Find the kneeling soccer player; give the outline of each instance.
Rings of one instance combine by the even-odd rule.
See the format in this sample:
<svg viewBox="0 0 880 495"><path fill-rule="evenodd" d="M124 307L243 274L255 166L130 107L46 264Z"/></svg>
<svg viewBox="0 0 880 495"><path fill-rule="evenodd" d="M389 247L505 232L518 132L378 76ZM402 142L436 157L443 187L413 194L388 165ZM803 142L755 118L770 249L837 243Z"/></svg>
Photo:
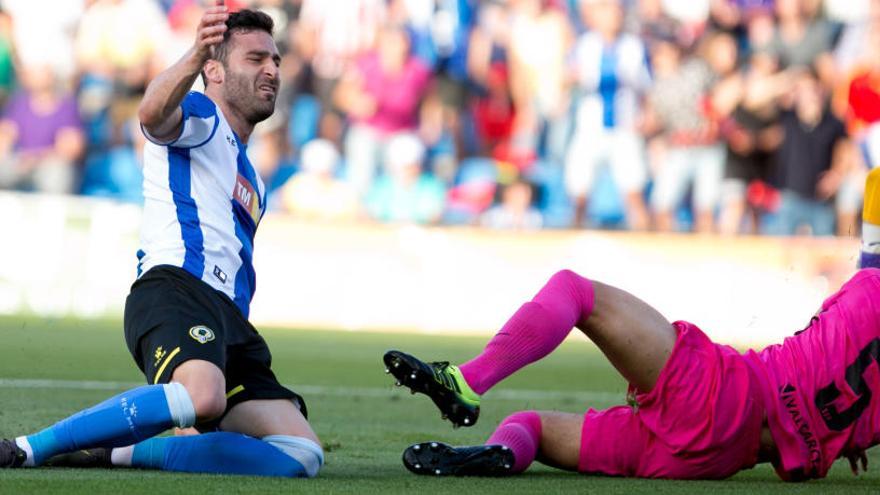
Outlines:
<svg viewBox="0 0 880 495"><path fill-rule="evenodd" d="M807 328L777 345L743 354L712 341L695 325L682 321L670 323L652 307L627 292L564 270L555 274L531 301L520 307L477 357L457 367L444 362L425 363L401 351L388 351L383 360L399 383L429 396L448 419L458 426L472 426L478 419L481 395L517 370L550 354L575 326L587 335L629 383L633 404L579 414L525 411L508 416L482 446L454 447L438 442L417 443L404 450L403 464L413 473L440 475L510 475L524 471L535 460L560 468L585 473L647 478L722 479L762 462L771 462L785 481L824 477L837 457L847 457L855 474L859 458L866 469L865 450L880 441L880 269L867 268L860 271L824 303Z"/></svg>
<svg viewBox="0 0 880 495"><path fill-rule="evenodd" d="M47 462L71 466L120 465L173 471L295 477L315 477L323 463L323 451L306 418L305 401L279 383L270 368L271 357L267 344L246 319L255 283L252 261L253 237L266 204L265 189L244 151L255 124L272 115L278 88L280 57L272 37L273 20L263 13L246 10L229 14L221 1L203 14L195 45L182 59L151 82L138 112L149 143L145 150L145 202L138 278L126 302L124 327L128 347L150 384L123 393L34 434L0 441L0 468L38 466ZM205 434L152 438L171 427L188 428L196 425ZM200 72L206 81L205 93L188 92Z"/></svg>

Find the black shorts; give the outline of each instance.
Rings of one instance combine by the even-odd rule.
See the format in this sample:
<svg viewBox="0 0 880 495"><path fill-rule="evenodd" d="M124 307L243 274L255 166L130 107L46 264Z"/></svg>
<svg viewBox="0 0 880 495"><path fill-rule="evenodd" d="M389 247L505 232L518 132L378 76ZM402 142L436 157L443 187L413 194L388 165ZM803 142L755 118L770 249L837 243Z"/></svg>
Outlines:
<svg viewBox="0 0 880 495"><path fill-rule="evenodd" d="M770 175L773 156L771 154L762 152L756 152L745 155L741 155L734 152L728 148L724 174L724 179L736 179L741 181L746 184L756 180L768 181Z"/></svg>
<svg viewBox="0 0 880 495"><path fill-rule="evenodd" d="M250 400L265 399L291 399L307 417L306 403L299 395L281 385L271 370L271 354L265 341L228 297L180 268L162 265L151 269L133 284L125 304L124 323L125 337L128 348L149 384L168 383L175 368L186 361L194 359L209 361L222 369L226 380L227 411L235 405Z"/></svg>

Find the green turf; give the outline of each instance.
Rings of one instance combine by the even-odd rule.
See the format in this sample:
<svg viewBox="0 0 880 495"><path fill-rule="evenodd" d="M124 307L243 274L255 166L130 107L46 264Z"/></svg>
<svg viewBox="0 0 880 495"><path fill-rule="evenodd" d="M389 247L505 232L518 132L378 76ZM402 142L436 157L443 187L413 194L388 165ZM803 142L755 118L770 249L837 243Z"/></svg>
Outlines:
<svg viewBox="0 0 880 495"><path fill-rule="evenodd" d="M274 354L274 366L281 381L296 389L298 384L312 391L306 397L314 427L327 448L327 463L318 480L297 480L187 475L131 470L93 470L43 469L0 471L0 494L59 493L69 494L208 493L431 493L441 491L448 493L646 493L810 493L851 494L880 492L880 477L875 470L854 479L844 461L836 465L827 479L803 484L784 484L764 465L721 482L681 482L588 477L534 465L526 474L512 479L437 479L411 476L400 463L400 452L412 442L436 439L459 444L482 442L497 422L513 411L533 408L581 412L588 406L605 407L613 404L606 395L587 405L584 395L599 391L623 397L626 386L596 350L585 342L568 342L549 358L511 378L485 397L480 423L473 428L452 430L427 399L390 386L390 378L382 372L381 354L392 346L426 357L463 360L477 351L484 339L478 338L274 330L263 330ZM38 379L137 382L142 379L125 349L119 323L0 318L0 379ZM108 396L113 390L81 390L0 386L0 437L32 431ZM880 454L871 451L871 464L880 465ZM539 391L554 392L539 401Z"/></svg>

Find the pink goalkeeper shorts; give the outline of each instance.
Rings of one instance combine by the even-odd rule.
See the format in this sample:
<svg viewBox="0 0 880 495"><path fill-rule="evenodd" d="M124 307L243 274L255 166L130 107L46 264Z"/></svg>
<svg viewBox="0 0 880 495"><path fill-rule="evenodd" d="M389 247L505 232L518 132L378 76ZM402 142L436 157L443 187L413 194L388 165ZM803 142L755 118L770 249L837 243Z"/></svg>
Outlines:
<svg viewBox="0 0 880 495"><path fill-rule="evenodd" d="M742 355L731 347L714 343L694 324L679 321L673 324L678 334L671 356L659 375L656 385L649 393L636 393L636 406L619 406L601 411L590 409L585 413L582 431L579 471L606 475L653 478L696 479L719 479L728 477L743 469L753 467L757 462L764 411L758 382Z"/></svg>

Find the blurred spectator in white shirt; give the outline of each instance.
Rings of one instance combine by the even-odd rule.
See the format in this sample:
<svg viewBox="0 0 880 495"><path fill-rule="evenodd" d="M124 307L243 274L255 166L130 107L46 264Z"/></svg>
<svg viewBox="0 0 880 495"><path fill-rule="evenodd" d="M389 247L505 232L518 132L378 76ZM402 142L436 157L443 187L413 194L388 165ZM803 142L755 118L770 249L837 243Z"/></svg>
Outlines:
<svg viewBox="0 0 880 495"><path fill-rule="evenodd" d="M542 215L534 206L534 188L530 183L518 180L502 187L500 203L492 207L481 216L480 225L494 229L517 230L538 230L542 227L543 221Z"/></svg>
<svg viewBox="0 0 880 495"><path fill-rule="evenodd" d="M509 59L511 92L517 113L514 135L514 147L530 152L536 152L543 133L545 143L545 153L550 160L561 162L564 158L569 123L567 113L570 103L566 77L566 58L573 40L573 33L565 13L547 0L512 0L510 4L511 10L511 22L509 42Z"/></svg>
<svg viewBox="0 0 880 495"><path fill-rule="evenodd" d="M377 180L371 189L367 198L367 208L371 217L381 222L431 224L440 220L445 204L445 189L441 182L429 174L422 171L422 165L425 154L425 147L416 135L409 133L403 133L390 138L385 153L385 174Z"/></svg>
<svg viewBox="0 0 880 495"><path fill-rule="evenodd" d="M61 81L68 81L77 71L72 41L87 1L82 0L2 0L1 7L13 17L13 39L19 61L23 66L49 65Z"/></svg>
<svg viewBox="0 0 880 495"><path fill-rule="evenodd" d="M281 190L281 204L284 211L299 219L322 221L349 221L357 218L359 205L356 193L349 185L335 176L340 160L339 153L331 142L323 139L309 141L302 149L301 162L301 171L290 179Z"/></svg>
<svg viewBox="0 0 880 495"><path fill-rule="evenodd" d="M155 0L96 0L88 6L79 23L76 38L76 58L81 71L120 81L129 90L141 92L153 75L163 68L163 51L170 36L167 20Z"/></svg>
<svg viewBox="0 0 880 495"><path fill-rule="evenodd" d="M637 36L622 32L623 8L620 0L582 0L581 6L587 25L592 29L578 38L572 58L572 69L580 95L574 132L565 162L565 186L575 203L575 226L582 226L585 219L591 192L600 167L608 165L625 204L627 222L632 229L642 230L648 227L648 216L642 193L647 180L647 168L644 156L644 141L638 129L643 98L652 85L645 46Z"/></svg>

